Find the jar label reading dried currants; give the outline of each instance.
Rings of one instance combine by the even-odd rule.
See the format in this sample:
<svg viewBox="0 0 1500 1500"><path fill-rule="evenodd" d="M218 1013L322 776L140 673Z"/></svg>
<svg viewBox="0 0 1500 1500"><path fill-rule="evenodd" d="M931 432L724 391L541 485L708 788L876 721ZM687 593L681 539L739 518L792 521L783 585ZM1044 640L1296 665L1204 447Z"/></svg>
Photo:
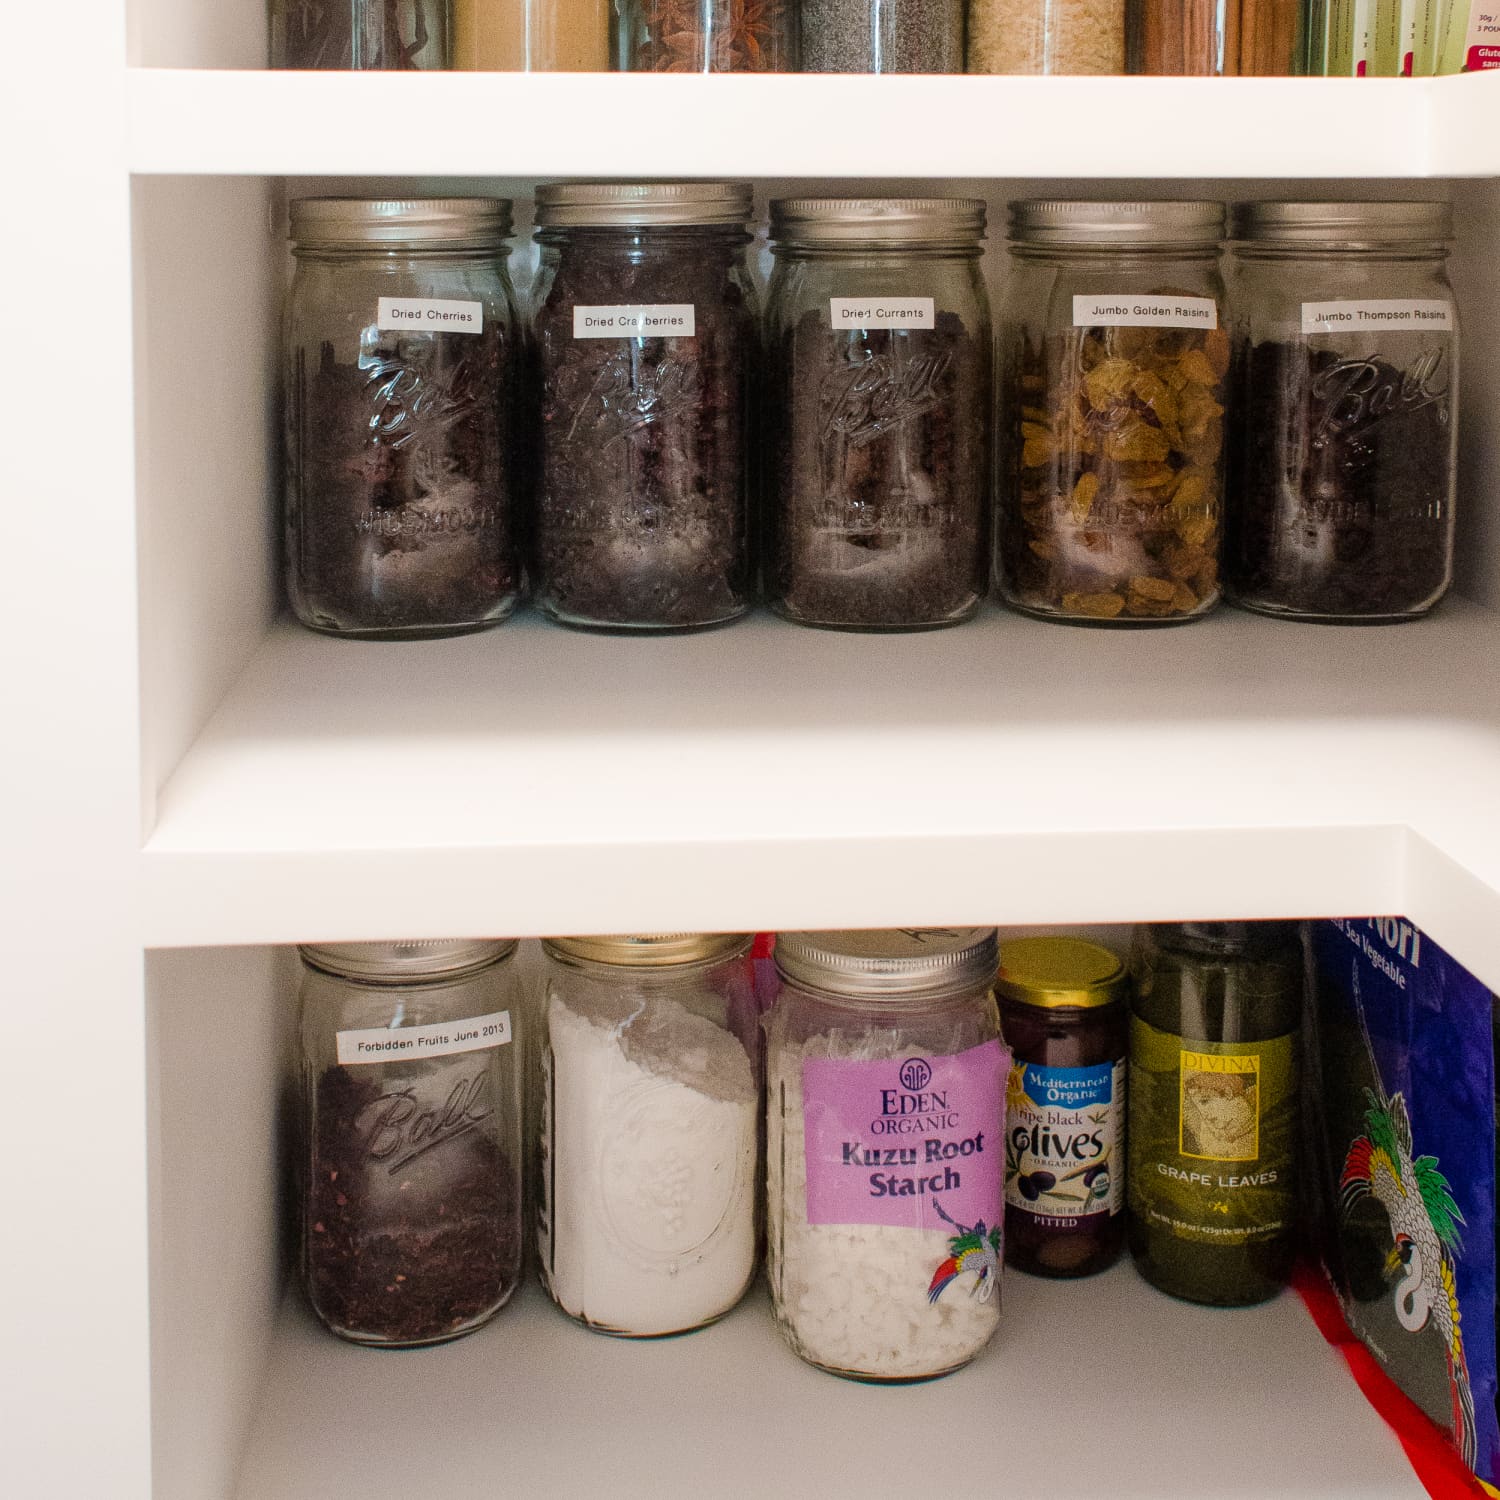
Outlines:
<svg viewBox="0 0 1500 1500"><path fill-rule="evenodd" d="M833 330L893 329L932 329L936 326L935 300L931 297L866 297L859 298L830 298L830 322Z"/></svg>
<svg viewBox="0 0 1500 1500"><path fill-rule="evenodd" d="M479 301L421 298L379 297L377 309L377 328L381 331L411 330L482 334L484 325L483 304Z"/></svg>
<svg viewBox="0 0 1500 1500"><path fill-rule="evenodd" d="M1444 299L1369 299L1301 303L1302 330L1303 334L1338 333L1356 331L1411 331L1428 330L1451 331L1454 326L1453 305Z"/></svg>
<svg viewBox="0 0 1500 1500"><path fill-rule="evenodd" d="M387 1062L397 1059L427 1059L496 1048L512 1041L512 1031L509 1011L502 1011L467 1019L412 1027L342 1030L337 1033L337 1056L339 1064L348 1065Z"/></svg>
<svg viewBox="0 0 1500 1500"><path fill-rule="evenodd" d="M1216 299L1175 294L1141 295L1136 292L1106 295L1074 295L1073 300L1073 326L1080 328L1107 327L1148 327L1214 329L1219 327Z"/></svg>
<svg viewBox="0 0 1500 1500"><path fill-rule="evenodd" d="M696 308L694 304L628 304L624 305L575 305L573 309L573 338L578 339L607 339L656 337L691 338L696 336Z"/></svg>
<svg viewBox="0 0 1500 1500"><path fill-rule="evenodd" d="M808 1224L863 1224L940 1230L945 1222L998 1224L1001 1212L1001 1174L1004 1104L1002 1085L1011 1056L997 1039L952 1055L907 1055L873 1060L805 1057L802 1070Z"/></svg>
<svg viewBox="0 0 1500 1500"><path fill-rule="evenodd" d="M1120 1212L1124 1205L1123 1123L1125 1072L1123 1061L1083 1067L1051 1067L1019 1061L1012 1066L1007 1092L1005 1199L1008 1206L1051 1221L1069 1223L1086 1216Z"/></svg>

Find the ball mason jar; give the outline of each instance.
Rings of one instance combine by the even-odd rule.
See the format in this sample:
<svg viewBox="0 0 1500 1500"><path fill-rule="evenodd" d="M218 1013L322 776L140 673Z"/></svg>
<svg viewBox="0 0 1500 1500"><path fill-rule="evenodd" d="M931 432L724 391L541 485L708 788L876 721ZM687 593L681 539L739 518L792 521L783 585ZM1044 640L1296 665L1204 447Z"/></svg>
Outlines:
<svg viewBox="0 0 1500 1500"><path fill-rule="evenodd" d="M1011 204L1011 277L1002 315L996 568L1001 595L1011 606L1042 618L1098 624L1138 625L1199 618L1219 602L1226 379L1230 355L1218 261L1224 208L1209 202L1094 202L1031 200Z"/></svg>
<svg viewBox="0 0 1500 1500"><path fill-rule="evenodd" d="M534 527L534 598L547 615L569 625L626 631L680 630L724 623L747 611L752 595L749 507L751 381L757 352L757 305L745 260L752 192L746 183L544 185L536 193L540 272L533 292L539 455Z"/></svg>
<svg viewBox="0 0 1500 1500"><path fill-rule="evenodd" d="M840 1375L871 1381L909 1381L941 1375L968 1362L985 1347L999 1323L1003 1241L1004 1093L1009 1064L992 989L997 960L994 929L916 929L912 930L780 934L775 950L780 990L767 1018L767 1204L769 1281L776 1320L794 1351L809 1363Z"/></svg>
<svg viewBox="0 0 1500 1500"><path fill-rule="evenodd" d="M664 934L548 939L544 944L548 962L542 1018L537 1242L542 1282L560 1309L597 1331L631 1337L653 1337L697 1329L724 1315L742 1298L756 1269L761 1101L758 1024L748 935Z"/></svg>
<svg viewBox="0 0 1500 1500"><path fill-rule="evenodd" d="M773 608L788 619L813 626L870 631L919 630L963 621L975 612L987 587L989 417L992 352L989 304L979 265L986 207L982 201L953 199L790 199L771 204L775 262L768 295L768 439L766 592Z"/></svg>
<svg viewBox="0 0 1500 1500"><path fill-rule="evenodd" d="M515 941L453 940L309 945L301 948L300 1078L302 1123L300 1227L302 1280L312 1308L330 1331L359 1344L398 1348L441 1342L475 1330L507 1302L520 1277L522 1257L519 1071L512 1019L520 1002L510 970Z"/></svg>
<svg viewBox="0 0 1500 1500"><path fill-rule="evenodd" d="M284 343L284 474L287 584L293 611L304 625L327 634L373 638L414 638L467 632L498 623L513 611L520 588L513 408L518 352L512 291L504 259L512 208L505 200L456 198L418 200L302 199L290 206L296 270L286 304Z"/></svg>
<svg viewBox="0 0 1500 1500"><path fill-rule="evenodd" d="M1237 214L1232 269L1236 418L1225 578L1235 603L1272 615L1328 622L1397 622L1427 614L1449 588L1453 570L1458 412L1458 312L1445 269L1452 234L1450 205L1438 202L1356 203L1291 202L1247 205Z"/></svg>

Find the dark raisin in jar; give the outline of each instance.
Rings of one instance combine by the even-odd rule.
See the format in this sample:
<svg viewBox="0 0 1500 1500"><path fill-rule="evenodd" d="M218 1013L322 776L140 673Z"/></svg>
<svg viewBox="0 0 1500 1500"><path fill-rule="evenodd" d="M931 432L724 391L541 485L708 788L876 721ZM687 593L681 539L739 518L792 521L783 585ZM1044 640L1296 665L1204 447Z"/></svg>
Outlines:
<svg viewBox="0 0 1500 1500"><path fill-rule="evenodd" d="M1104 1270L1119 1257L1125 1238L1124 1088L1128 1042L1127 974L1122 959L1103 947L1072 937L1033 937L1003 943L997 988L1003 1032L1015 1055L1007 1091L1005 1196L1006 1264L1027 1273L1052 1277L1080 1277Z"/></svg>

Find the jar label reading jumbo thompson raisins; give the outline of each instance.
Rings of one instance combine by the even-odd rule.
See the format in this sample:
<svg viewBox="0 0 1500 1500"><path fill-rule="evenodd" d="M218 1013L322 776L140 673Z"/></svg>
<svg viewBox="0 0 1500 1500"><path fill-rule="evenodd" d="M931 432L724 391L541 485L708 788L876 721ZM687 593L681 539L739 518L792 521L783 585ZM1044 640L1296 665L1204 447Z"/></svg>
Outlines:
<svg viewBox="0 0 1500 1500"><path fill-rule="evenodd" d="M477 301L407 297L380 297L377 306L377 330L382 331L406 331L481 334L484 326L483 303Z"/></svg>
<svg viewBox="0 0 1500 1500"><path fill-rule="evenodd" d="M573 338L578 339L610 339L648 337L695 338L696 308L694 304L630 304L626 305L575 305L573 309Z"/></svg>
<svg viewBox="0 0 1500 1500"><path fill-rule="evenodd" d="M1091 1215L1119 1213L1124 1205L1123 1118L1125 1090L1124 1062L1078 1067L1052 1067L1018 1061L1012 1068L1007 1093L1005 1197L1008 1206L1053 1222L1068 1222Z"/></svg>
<svg viewBox="0 0 1500 1500"><path fill-rule="evenodd" d="M1074 295L1073 300L1073 326L1079 328L1110 327L1142 327L1216 329L1218 325L1218 306L1214 298L1163 293L1157 294L1119 293L1104 295Z"/></svg>
<svg viewBox="0 0 1500 1500"><path fill-rule="evenodd" d="M1309 334L1375 331L1451 331L1454 326L1453 304L1445 299L1367 299L1301 303L1302 333Z"/></svg>

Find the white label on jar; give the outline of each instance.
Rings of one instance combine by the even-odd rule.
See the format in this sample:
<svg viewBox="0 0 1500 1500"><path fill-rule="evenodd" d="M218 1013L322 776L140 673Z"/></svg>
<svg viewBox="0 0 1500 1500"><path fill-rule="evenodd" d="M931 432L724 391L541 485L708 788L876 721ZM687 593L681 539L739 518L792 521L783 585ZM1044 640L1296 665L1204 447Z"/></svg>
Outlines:
<svg viewBox="0 0 1500 1500"><path fill-rule="evenodd" d="M894 298L834 298L830 299L831 328L835 330L876 329L933 329L935 325L935 300L930 297Z"/></svg>
<svg viewBox="0 0 1500 1500"><path fill-rule="evenodd" d="M1302 333L1307 334L1356 331L1451 330L1454 325L1452 303L1442 299L1366 299L1302 303Z"/></svg>
<svg viewBox="0 0 1500 1500"><path fill-rule="evenodd" d="M416 1027L379 1028L341 1031L337 1032L337 1061L344 1066L398 1060L434 1058L499 1047L512 1041L512 1032L509 1011L501 1011L477 1017Z"/></svg>
<svg viewBox="0 0 1500 1500"><path fill-rule="evenodd" d="M428 332L452 332L478 334L483 332L483 304L478 301L391 297L382 297L378 299L377 326L380 331L414 330Z"/></svg>
<svg viewBox="0 0 1500 1500"><path fill-rule="evenodd" d="M1173 295L1143 295L1131 293L1115 295L1074 295L1073 300L1073 326L1078 327L1149 327L1214 329L1218 327L1217 302L1212 298Z"/></svg>
<svg viewBox="0 0 1500 1500"><path fill-rule="evenodd" d="M630 305L575 306L573 310L573 335L575 339L655 337L695 337L695 304L648 304Z"/></svg>

